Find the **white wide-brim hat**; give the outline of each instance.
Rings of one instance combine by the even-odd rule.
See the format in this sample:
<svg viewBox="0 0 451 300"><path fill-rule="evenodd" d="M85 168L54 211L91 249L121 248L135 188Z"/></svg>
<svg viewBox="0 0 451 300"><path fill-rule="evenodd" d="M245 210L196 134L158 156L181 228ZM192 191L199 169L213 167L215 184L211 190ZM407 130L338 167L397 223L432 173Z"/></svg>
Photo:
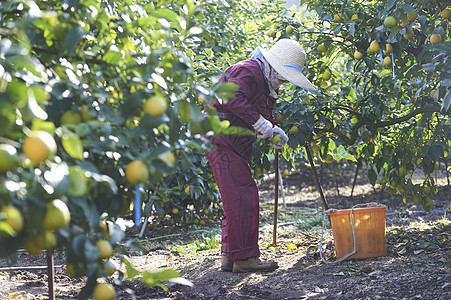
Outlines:
<svg viewBox="0 0 451 300"><path fill-rule="evenodd" d="M297 41L289 39L280 39L268 50L261 49L260 47L255 50L253 56L256 56L256 52L260 52L272 67L283 77L290 82L302 88L311 90L315 90L315 88L309 80L303 75L302 71L306 58L306 54L302 46Z"/></svg>

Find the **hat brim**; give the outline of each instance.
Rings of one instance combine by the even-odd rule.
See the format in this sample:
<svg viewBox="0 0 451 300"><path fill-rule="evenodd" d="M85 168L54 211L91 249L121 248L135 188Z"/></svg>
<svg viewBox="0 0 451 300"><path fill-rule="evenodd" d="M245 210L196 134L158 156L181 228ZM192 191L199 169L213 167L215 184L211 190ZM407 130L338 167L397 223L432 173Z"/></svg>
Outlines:
<svg viewBox="0 0 451 300"><path fill-rule="evenodd" d="M272 67L285 79L299 87L304 88L310 90L316 90L312 83L302 74L303 73L285 66L283 64L278 58L270 53L270 52L260 48L261 53Z"/></svg>

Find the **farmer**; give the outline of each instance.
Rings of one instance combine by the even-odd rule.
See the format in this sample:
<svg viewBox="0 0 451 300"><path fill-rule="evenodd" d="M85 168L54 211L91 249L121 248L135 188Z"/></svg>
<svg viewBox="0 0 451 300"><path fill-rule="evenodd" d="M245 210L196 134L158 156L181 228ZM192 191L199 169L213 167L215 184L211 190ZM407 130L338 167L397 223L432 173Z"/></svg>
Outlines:
<svg viewBox="0 0 451 300"><path fill-rule="evenodd" d="M216 146L213 151L205 152L212 167L213 173L221 195L224 212L222 227L221 270L226 271L241 272L272 271L278 268L278 264L273 261L261 261L258 240L259 218L259 201L258 190L249 167L251 152L255 137L246 135L224 135L217 138L211 138L211 142ZM281 84L289 82L303 88L314 90L313 86L301 72L306 59L305 51L298 42L288 39L281 39L273 45L269 51L257 47L250 58L229 67L226 71L226 75L220 79L224 82L232 82L238 85L239 90L235 93L235 97L222 104L216 98L212 104L221 120L229 120L231 126L238 126L255 131L258 138L265 139L270 139L275 135L280 135L282 139L275 144L271 143L272 148L280 149L288 141L288 137L282 129L277 126L272 113L273 107L278 98L278 89Z"/></svg>

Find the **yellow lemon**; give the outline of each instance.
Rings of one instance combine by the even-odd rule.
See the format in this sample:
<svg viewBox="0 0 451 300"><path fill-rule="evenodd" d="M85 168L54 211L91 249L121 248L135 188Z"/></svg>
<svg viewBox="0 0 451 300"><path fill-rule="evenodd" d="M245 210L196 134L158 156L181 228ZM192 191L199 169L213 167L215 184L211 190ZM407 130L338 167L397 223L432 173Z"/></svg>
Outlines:
<svg viewBox="0 0 451 300"><path fill-rule="evenodd" d="M289 131L290 134L296 135L299 131L298 127L297 126L293 126Z"/></svg>
<svg viewBox="0 0 451 300"><path fill-rule="evenodd" d="M175 162L175 156L173 152L169 151L168 151L164 153L163 153L158 156L158 159L164 162L169 166L173 166Z"/></svg>
<svg viewBox="0 0 451 300"><path fill-rule="evenodd" d="M58 230L63 228L69 225L70 221L70 212L66 204L62 200L56 199L47 204L46 208L47 208L43 224L44 228L51 230Z"/></svg>
<svg viewBox="0 0 451 300"><path fill-rule="evenodd" d="M430 37L430 41L432 44L436 44L441 43L442 39L442 37L438 34L434 34Z"/></svg>
<svg viewBox="0 0 451 300"><path fill-rule="evenodd" d="M81 115L73 111L67 111L65 112L64 112L60 119L60 121L61 125L72 124L79 124L81 121Z"/></svg>
<svg viewBox="0 0 451 300"><path fill-rule="evenodd" d="M27 253L34 256L40 255L42 253L43 249L39 244L39 243L36 242L35 237L31 238L25 238L24 241L24 247Z"/></svg>
<svg viewBox="0 0 451 300"><path fill-rule="evenodd" d="M385 18L384 22L384 26L388 28L392 28L396 26L397 25L397 21L395 17L391 16L389 16Z"/></svg>
<svg viewBox="0 0 451 300"><path fill-rule="evenodd" d="M36 241L43 250L52 250L56 247L57 243L57 238L54 232L47 230L46 230L36 237Z"/></svg>
<svg viewBox="0 0 451 300"><path fill-rule="evenodd" d="M430 95L431 98L434 98L436 92L435 88L434 90L431 90Z"/></svg>
<svg viewBox="0 0 451 300"><path fill-rule="evenodd" d="M343 20L342 15L340 14L335 14L334 16L334 20L337 22L342 22Z"/></svg>
<svg viewBox="0 0 451 300"><path fill-rule="evenodd" d="M14 236L22 230L24 221L23 218L21 211L17 208L13 206L5 206L0 212L0 225L0 234L3 235L10 235ZM8 225L8 230L2 228L3 226L7 227L4 225Z"/></svg>
<svg viewBox="0 0 451 300"><path fill-rule="evenodd" d="M128 164L125 171L125 175L128 182L132 184L139 184L145 182L148 178L149 173L147 168L145 164L142 161L138 160L134 160Z"/></svg>
<svg viewBox="0 0 451 300"><path fill-rule="evenodd" d="M100 240L96 242L96 245L100 250L99 258L101 259L110 258L113 252L113 249L109 241L105 240Z"/></svg>
<svg viewBox="0 0 451 300"><path fill-rule="evenodd" d="M53 156L56 152L57 146L55 141L52 136L48 133L43 131L33 131L30 135L25 138L23 145L23 151L26 156L32 161L36 163L39 163Z"/></svg>
<svg viewBox="0 0 451 300"><path fill-rule="evenodd" d="M418 17L418 13L414 12L416 13L407 13L407 17L409 21L413 21Z"/></svg>
<svg viewBox="0 0 451 300"><path fill-rule="evenodd" d="M112 284L106 283L98 283L95 287L93 293L94 299L97 300L111 300L115 299L116 295L116 293L115 289Z"/></svg>
<svg viewBox="0 0 451 300"><path fill-rule="evenodd" d="M383 52L386 54L391 54L393 50L393 46L390 44L386 44L386 48Z"/></svg>
<svg viewBox="0 0 451 300"><path fill-rule="evenodd" d="M116 267L112 261L108 260L103 266L103 271L109 276L113 275L116 271L117 270Z"/></svg>
<svg viewBox="0 0 451 300"><path fill-rule="evenodd" d="M331 74L330 73L326 71L326 73L325 71L322 75L322 78L325 80L329 80L331 78Z"/></svg>
<svg viewBox="0 0 451 300"><path fill-rule="evenodd" d="M363 53L359 52L360 51L355 51L354 54L354 58L358 60L361 60L363 57Z"/></svg>
<svg viewBox="0 0 451 300"><path fill-rule="evenodd" d="M451 10L448 8L446 8L442 10L442 14L441 12L443 18L447 19L451 18Z"/></svg>
<svg viewBox="0 0 451 300"><path fill-rule="evenodd" d="M90 114L89 110L89 106L85 104L83 104L80 112L81 120L84 122L86 122L97 119L96 118L96 117Z"/></svg>
<svg viewBox="0 0 451 300"><path fill-rule="evenodd" d="M201 96L198 97L198 102L200 103L204 103L206 101L205 97Z"/></svg>
<svg viewBox="0 0 451 300"><path fill-rule="evenodd" d="M270 29L267 31L267 35L272 38L274 38L276 35L276 33L274 29Z"/></svg>
<svg viewBox="0 0 451 300"><path fill-rule="evenodd" d="M144 106L144 111L154 117L158 117L163 115L166 111L167 107L167 104L165 100L160 97L156 96L153 96L147 100Z"/></svg>
<svg viewBox="0 0 451 300"><path fill-rule="evenodd" d="M379 48L379 43L375 40L373 40L370 45L370 49L374 52L376 53L379 52L380 46Z"/></svg>
<svg viewBox="0 0 451 300"><path fill-rule="evenodd" d="M329 163L333 162L334 158L332 154L328 153L325 158L325 162L328 163Z"/></svg>
<svg viewBox="0 0 451 300"><path fill-rule="evenodd" d="M272 143L275 144L283 139L282 138L281 136L277 134L277 135L274 136L271 140Z"/></svg>
<svg viewBox="0 0 451 300"><path fill-rule="evenodd" d="M321 44L317 46L317 51L321 53L325 52L326 49L324 44Z"/></svg>
<svg viewBox="0 0 451 300"><path fill-rule="evenodd" d="M359 18L357 14L353 14L351 17L351 21L352 21L356 23L360 23L360 22Z"/></svg>
<svg viewBox="0 0 451 300"><path fill-rule="evenodd" d="M12 171L16 169L18 165L18 160L17 151L15 147L11 145L7 144L0 144L0 172L3 172Z"/></svg>
<svg viewBox="0 0 451 300"><path fill-rule="evenodd" d="M278 114L276 118L277 122L282 123L286 121L285 117L281 114Z"/></svg>
<svg viewBox="0 0 451 300"><path fill-rule="evenodd" d="M390 67L392 64L392 60L390 56L386 56L383 60L383 64L388 67Z"/></svg>

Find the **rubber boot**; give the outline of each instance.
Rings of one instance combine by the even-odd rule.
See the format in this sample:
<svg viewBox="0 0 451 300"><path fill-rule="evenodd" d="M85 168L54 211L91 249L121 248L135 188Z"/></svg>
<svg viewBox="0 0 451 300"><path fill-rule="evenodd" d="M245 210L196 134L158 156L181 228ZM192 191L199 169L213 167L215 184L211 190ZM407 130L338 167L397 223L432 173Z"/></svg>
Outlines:
<svg viewBox="0 0 451 300"><path fill-rule="evenodd" d="M262 262L259 258L260 257L252 257L246 260L239 260L234 262L233 267L233 272L237 273L252 272L269 272L273 271L279 267L276 261L266 261Z"/></svg>
<svg viewBox="0 0 451 300"><path fill-rule="evenodd" d="M234 264L234 262L229 260L227 254L228 253L221 253L221 270L227 272L232 272Z"/></svg>

